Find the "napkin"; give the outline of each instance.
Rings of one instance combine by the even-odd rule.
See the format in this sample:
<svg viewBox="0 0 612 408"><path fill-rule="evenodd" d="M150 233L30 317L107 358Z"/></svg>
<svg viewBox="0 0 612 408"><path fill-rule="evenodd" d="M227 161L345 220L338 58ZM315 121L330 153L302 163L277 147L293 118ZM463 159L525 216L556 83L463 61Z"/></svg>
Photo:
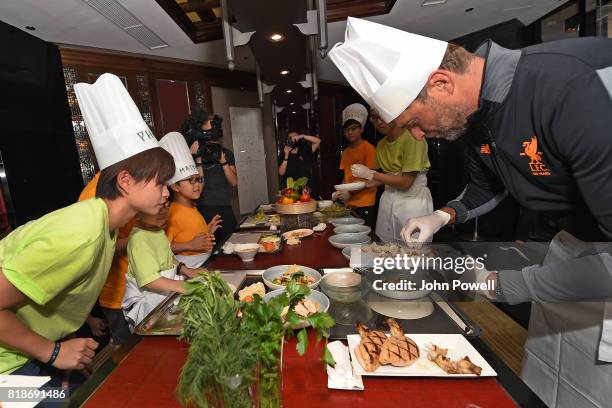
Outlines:
<svg viewBox="0 0 612 408"><path fill-rule="evenodd" d="M350 259L349 263L351 268L360 268L373 267L374 263L374 257L362 251L359 246L351 246L350 249Z"/></svg>
<svg viewBox="0 0 612 408"><path fill-rule="evenodd" d="M226 241L222 247L223 252L226 254L232 254L233 252L233 247L234 247L233 243L228 241L227 243Z"/></svg>
<svg viewBox="0 0 612 408"><path fill-rule="evenodd" d="M337 363L334 368L327 366L328 382L328 388L334 389L355 390L364 390L364 387L362 379L360 375L356 375L353 371L348 347L338 340L330 343L326 346Z"/></svg>
<svg viewBox="0 0 612 408"><path fill-rule="evenodd" d="M320 223L313 227L314 232L315 231L320 232L324 231L327 227L327 224L325 223Z"/></svg>

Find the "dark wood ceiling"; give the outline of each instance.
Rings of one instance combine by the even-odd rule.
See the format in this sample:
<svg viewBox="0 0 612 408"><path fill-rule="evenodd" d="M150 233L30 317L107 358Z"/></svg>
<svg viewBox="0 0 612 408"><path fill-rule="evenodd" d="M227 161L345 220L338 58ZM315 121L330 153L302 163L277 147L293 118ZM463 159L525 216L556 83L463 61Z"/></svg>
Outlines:
<svg viewBox="0 0 612 408"><path fill-rule="evenodd" d="M195 43L217 40L222 38L220 0L156 0L159 5L168 13L175 22L191 39ZM378 1L366 0L327 0L327 18L328 22L345 20L348 16L359 17L388 14L392 8L396 0L382 0ZM261 13L269 13L265 6L265 1L253 0L261 2Z"/></svg>

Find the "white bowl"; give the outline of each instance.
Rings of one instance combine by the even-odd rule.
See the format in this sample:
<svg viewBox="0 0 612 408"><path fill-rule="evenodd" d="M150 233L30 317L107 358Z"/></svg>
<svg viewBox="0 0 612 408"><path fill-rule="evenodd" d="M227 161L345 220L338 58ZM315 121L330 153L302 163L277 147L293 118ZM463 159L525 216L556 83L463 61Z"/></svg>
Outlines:
<svg viewBox="0 0 612 408"><path fill-rule="evenodd" d="M342 225L335 228L334 229L334 233L336 234L347 233L353 233L366 235L370 234L371 230L371 228L367 226L363 225L355 224L351 224L349 225Z"/></svg>
<svg viewBox="0 0 612 408"><path fill-rule="evenodd" d="M317 205L319 209L320 209L332 206L333 205L333 201L331 200L321 200L317 202Z"/></svg>
<svg viewBox="0 0 612 408"><path fill-rule="evenodd" d="M311 290L311 293L305 298L317 302L320 306L319 312L327 312L329 308L330 304L329 298L324 294L320 292L315 290ZM285 288L281 288L267 293L262 299L264 302L268 302L271 299L285 292ZM303 322L293 329L299 329L309 327L310 323L305 319Z"/></svg>
<svg viewBox="0 0 612 408"><path fill-rule="evenodd" d="M233 244L233 253L237 254L242 260L244 262L252 261L258 252L260 248L259 244L249 243L251 244Z"/></svg>
<svg viewBox="0 0 612 408"><path fill-rule="evenodd" d="M370 236L359 234L343 233L345 234L339 234L329 237L329 241L331 245L337 248L341 249L349 247L363 245L371 242Z"/></svg>
<svg viewBox="0 0 612 408"><path fill-rule="evenodd" d="M351 247L347 247L342 249L342 253L345 258L350 261L351 255Z"/></svg>
<svg viewBox="0 0 612 408"><path fill-rule="evenodd" d="M337 191L356 191L364 189L366 185L366 182L354 182L352 183L348 183L336 185L334 186Z"/></svg>
<svg viewBox="0 0 612 408"><path fill-rule="evenodd" d="M263 272L262 277L265 285L274 290L277 289L284 289L286 286L273 283L272 281L276 278L284 274L291 265L278 265L267 269ZM305 275L311 276L315 278L315 282L307 286L311 289L317 288L321 279L321 274L314 269L299 265L298 266Z"/></svg>
<svg viewBox="0 0 612 408"><path fill-rule="evenodd" d="M353 217L338 217L340 218L333 219L331 222L334 227L337 227L347 225L363 225L365 221L359 218Z"/></svg>

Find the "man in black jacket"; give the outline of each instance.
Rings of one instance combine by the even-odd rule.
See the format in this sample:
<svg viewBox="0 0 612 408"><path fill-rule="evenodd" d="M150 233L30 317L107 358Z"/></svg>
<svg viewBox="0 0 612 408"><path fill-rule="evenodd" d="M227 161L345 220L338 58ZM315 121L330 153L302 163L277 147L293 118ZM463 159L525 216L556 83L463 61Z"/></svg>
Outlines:
<svg viewBox="0 0 612 408"><path fill-rule="evenodd" d="M453 140L465 132L465 140L473 150L469 170L470 180L462 194L438 212L410 220L403 231L407 240L416 230L420 230L419 241L436 232L447 222L461 223L492 210L508 192L524 207L533 210L554 212L587 210L596 220L604 238L612 238L612 115L612 41L600 38L561 41L537 45L520 50L507 50L489 41L471 55L461 48L449 46L447 60L455 60L455 66L465 65L464 71L442 67L431 74L427 84L417 98L396 120L396 124L409 128L416 138L428 136Z"/></svg>
<svg viewBox="0 0 612 408"><path fill-rule="evenodd" d="M377 53L371 59L367 47L358 48L364 42L377 35L382 26L367 22L370 27L359 28L363 20L349 19L347 42L332 49L330 56L356 90L382 113L386 120L409 130L415 138L431 137L455 140L461 136L473 149L470 165L470 181L461 195L440 210L426 216L410 219L403 231L404 239L424 242L447 223L461 223L490 211L509 193L525 208L538 211L555 212L585 210L594 217L604 237L612 239L612 40L601 38L574 39L542 44L519 50L508 50L492 42L485 43L473 55L461 47L445 43L441 52L431 56L431 48L441 48L439 41L401 32L418 38L400 39L398 47L400 57L390 58L388 63ZM416 49L410 73L406 67L396 68L402 64L402 49L409 49L412 41L431 41ZM381 83L378 91L372 85L372 80L360 82L369 74ZM386 82L394 82L393 88L405 88L403 93L390 93ZM388 70L388 76L370 68L374 62ZM393 33L386 33L386 44L393 43ZM356 27L356 35L349 36L352 23ZM363 64L359 71L355 60Z"/></svg>
<svg viewBox="0 0 612 408"><path fill-rule="evenodd" d="M524 207L531 210L585 212L594 218L603 237L612 240L612 40L600 38L581 38L542 44L519 50L507 50L489 41L472 54L460 47L349 17L345 43L334 47L329 55L349 82L386 121L409 129L415 138L431 137L455 140L460 137L471 146L469 181L462 194L434 213L409 220L401 234L406 241L425 241L446 224L463 222L490 211L509 193ZM612 397L609 379L612 374L612 285L612 244L589 247L562 232L552 243L543 265L532 265L517 271L490 272L483 269L475 271L475 281L493 283L496 293L486 292L487 297L510 302L533 301L521 375L523 379L549 407L607 407ZM561 303L575 300L598 300L602 302Z"/></svg>

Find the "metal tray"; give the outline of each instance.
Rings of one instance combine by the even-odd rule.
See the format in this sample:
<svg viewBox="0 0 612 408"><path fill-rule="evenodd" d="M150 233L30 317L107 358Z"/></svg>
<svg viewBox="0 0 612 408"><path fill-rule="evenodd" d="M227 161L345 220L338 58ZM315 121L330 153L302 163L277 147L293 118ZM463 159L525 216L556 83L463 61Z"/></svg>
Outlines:
<svg viewBox="0 0 612 408"><path fill-rule="evenodd" d="M134 330L134 334L145 336L179 336L182 330L182 320L178 306L179 293L175 293L170 295L155 308L151 312ZM248 270L228 271L222 270L220 273L225 281L235 286L237 291L241 289L246 285L248 281L256 280L261 280L261 275L264 270Z"/></svg>

